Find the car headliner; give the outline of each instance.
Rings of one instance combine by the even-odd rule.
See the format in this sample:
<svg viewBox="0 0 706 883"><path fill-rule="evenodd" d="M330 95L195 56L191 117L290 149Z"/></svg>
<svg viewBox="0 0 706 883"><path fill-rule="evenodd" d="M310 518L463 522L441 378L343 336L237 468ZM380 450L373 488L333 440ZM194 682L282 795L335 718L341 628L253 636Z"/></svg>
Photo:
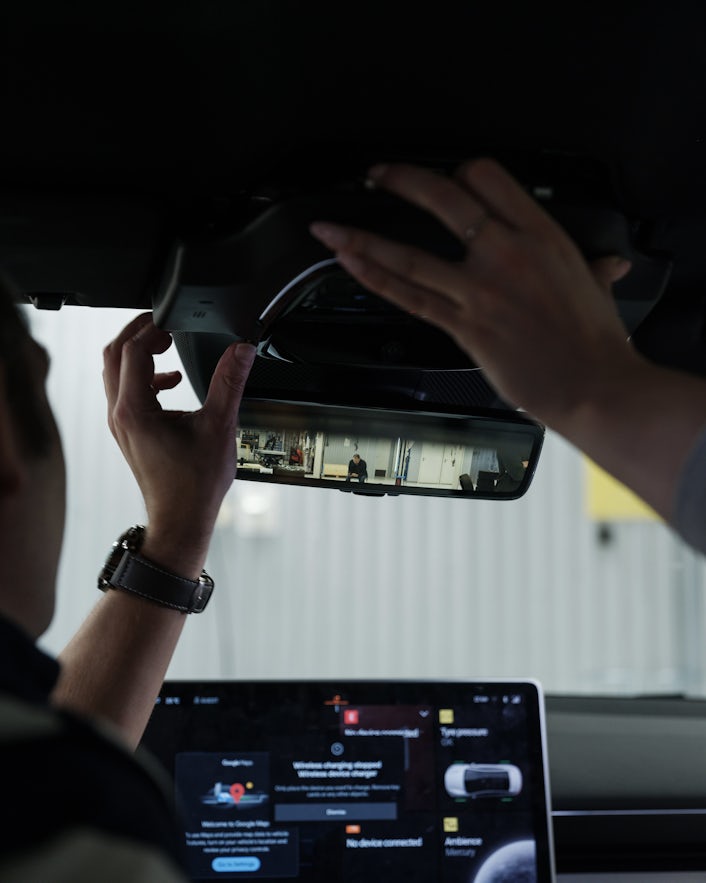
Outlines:
<svg viewBox="0 0 706 883"><path fill-rule="evenodd" d="M253 213L253 201L275 198L363 171L369 162L388 158L450 163L478 154L498 155L515 172L527 156L540 157L547 169L585 157L608 169L614 198L646 249L674 256L674 269L666 294L634 336L635 344L655 359L706 374L706 353L703 346L706 210L705 10L695 3L619 4L438 3L417 9L367 2L352 7L261 1L255 4L219 2L71 4L5 3L0 13L0 57L3 133L0 143L0 262L23 287L52 289L52 274L79 240L83 244L80 303L150 307L154 280L175 231L206 231L243 223Z"/></svg>

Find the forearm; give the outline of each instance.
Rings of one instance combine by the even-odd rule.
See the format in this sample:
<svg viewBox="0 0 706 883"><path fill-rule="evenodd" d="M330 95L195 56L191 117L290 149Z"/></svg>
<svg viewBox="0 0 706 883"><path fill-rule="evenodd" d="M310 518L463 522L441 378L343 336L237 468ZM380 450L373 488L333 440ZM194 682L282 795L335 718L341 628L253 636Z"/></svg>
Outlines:
<svg viewBox="0 0 706 883"><path fill-rule="evenodd" d="M577 407L553 416L549 425L582 450L598 464L641 497L666 521L672 520L677 486L689 453L706 425L706 379L658 366L633 353L630 358L614 362L612 373L600 380L600 388L593 388Z"/></svg>
<svg viewBox="0 0 706 883"><path fill-rule="evenodd" d="M106 720L119 730L131 747L136 747L142 736L186 620L185 615L118 590L110 590L101 598L59 658L62 667L59 681L53 695L53 701L87 716Z"/></svg>
<svg viewBox="0 0 706 883"><path fill-rule="evenodd" d="M108 590L95 606L77 633L59 657L62 666L61 675L53 696L55 702L88 716L106 720L118 729L133 748L139 743L188 616L120 590ZM175 530L167 533L148 529L140 555L177 574L194 580L200 574L205 558L207 542L189 543L188 537L179 537Z"/></svg>

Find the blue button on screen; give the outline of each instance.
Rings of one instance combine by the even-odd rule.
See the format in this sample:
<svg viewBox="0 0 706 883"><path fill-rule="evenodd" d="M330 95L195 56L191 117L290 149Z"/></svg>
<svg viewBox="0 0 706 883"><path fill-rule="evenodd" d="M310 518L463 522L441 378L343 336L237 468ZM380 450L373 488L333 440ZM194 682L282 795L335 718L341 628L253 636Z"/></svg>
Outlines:
<svg viewBox="0 0 706 883"><path fill-rule="evenodd" d="M260 859L254 856L243 856L239 857L219 857L214 859L211 866L214 871L223 873L232 872L241 872L241 873L258 871L261 867L261 863Z"/></svg>

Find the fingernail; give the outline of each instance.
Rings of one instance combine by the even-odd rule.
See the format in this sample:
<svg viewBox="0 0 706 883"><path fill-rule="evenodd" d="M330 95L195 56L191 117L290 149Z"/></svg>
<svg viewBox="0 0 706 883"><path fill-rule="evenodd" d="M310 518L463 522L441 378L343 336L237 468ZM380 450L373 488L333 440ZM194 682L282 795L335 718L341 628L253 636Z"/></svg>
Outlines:
<svg viewBox="0 0 706 883"><path fill-rule="evenodd" d="M241 342L235 345L232 355L232 357L237 364L246 367L251 366L254 360L256 352L256 347L252 344L244 342Z"/></svg>
<svg viewBox="0 0 706 883"><path fill-rule="evenodd" d="M312 235L319 239L331 248L335 249L344 247L347 243L349 238L347 233L339 227L330 223L320 222L313 222L309 228Z"/></svg>

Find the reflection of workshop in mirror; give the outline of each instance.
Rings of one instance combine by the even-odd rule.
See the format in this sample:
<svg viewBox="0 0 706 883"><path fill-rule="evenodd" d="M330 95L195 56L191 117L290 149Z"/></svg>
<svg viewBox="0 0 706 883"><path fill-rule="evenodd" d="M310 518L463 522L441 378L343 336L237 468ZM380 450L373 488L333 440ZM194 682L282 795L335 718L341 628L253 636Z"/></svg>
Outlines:
<svg viewBox="0 0 706 883"><path fill-rule="evenodd" d="M298 483L315 481L415 488L473 494L494 494L513 493L522 486L531 456L534 440L530 433L499 433L496 444L490 444L486 432L479 439L483 444L474 444L471 436L466 444L396 438L364 437L356 438L324 432L243 428L238 435L238 469L241 477L252 477Z"/></svg>

